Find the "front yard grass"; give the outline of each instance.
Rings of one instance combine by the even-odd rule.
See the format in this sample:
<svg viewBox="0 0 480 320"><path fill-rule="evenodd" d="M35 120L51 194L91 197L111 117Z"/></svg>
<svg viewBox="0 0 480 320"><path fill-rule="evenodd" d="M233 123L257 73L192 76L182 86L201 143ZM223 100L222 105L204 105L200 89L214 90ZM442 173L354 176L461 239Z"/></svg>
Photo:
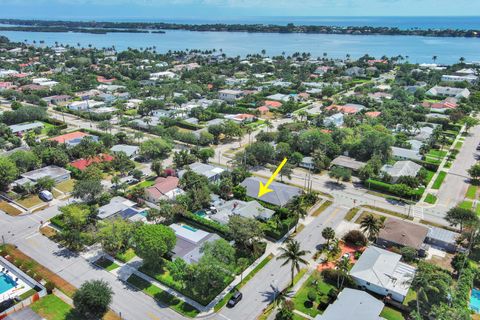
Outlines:
<svg viewBox="0 0 480 320"><path fill-rule="evenodd" d="M175 311L185 316L193 318L199 314L199 311L192 306L188 304L173 296L143 279L134 274L132 274L127 280L127 282L153 298L157 301L169 307Z"/></svg>
<svg viewBox="0 0 480 320"><path fill-rule="evenodd" d="M322 314L330 299L329 300L328 294L333 287L333 286L324 282L319 274L316 275L312 274L305 282L292 299L295 309L312 317L314 317L319 314ZM310 301L308 297L309 292L316 292L316 297L315 301ZM319 309L321 305L323 310Z"/></svg>
<svg viewBox="0 0 480 320"><path fill-rule="evenodd" d="M479 187L472 185L470 185L466 193L466 198L474 200L476 198L477 188Z"/></svg>
<svg viewBox="0 0 480 320"><path fill-rule="evenodd" d="M111 271L116 269L119 268L119 265L112 261L104 257L102 257L95 261L95 263L96 265L106 270L107 271Z"/></svg>
<svg viewBox="0 0 480 320"><path fill-rule="evenodd" d="M16 200L16 203L28 209L33 207L45 203L37 196L39 195L28 195L30 196L20 198L19 200Z"/></svg>
<svg viewBox="0 0 480 320"><path fill-rule="evenodd" d="M38 301L31 305L31 309L42 317L48 320L80 320L80 318L75 316L72 312L72 308L66 303L55 295L51 294L44 297Z"/></svg>
<svg viewBox="0 0 480 320"><path fill-rule="evenodd" d="M362 207L367 208L372 210L390 215L403 219L413 220L413 217L410 217L404 214L394 211L378 207L370 205L362 205Z"/></svg>
<svg viewBox="0 0 480 320"><path fill-rule="evenodd" d="M115 258L121 261L122 262L126 263L128 262L136 256L136 255L133 249L132 248L128 248L124 253L118 253Z"/></svg>
<svg viewBox="0 0 480 320"><path fill-rule="evenodd" d="M7 202L2 200L1 202L0 200L0 210L11 216L16 216L22 213L22 211L11 205Z"/></svg>
<svg viewBox="0 0 480 320"><path fill-rule="evenodd" d="M376 219L380 219L381 221L385 221L386 217L382 215L377 214L372 212L367 211L363 211L359 217L354 221L356 224L360 224L363 219L368 215L373 215Z"/></svg>
<svg viewBox="0 0 480 320"><path fill-rule="evenodd" d="M471 201L466 200L462 202L461 202L459 206L461 208L465 209L469 209L471 210L473 206L473 202Z"/></svg>
<svg viewBox="0 0 480 320"><path fill-rule="evenodd" d="M69 193L73 191L74 183L75 180L73 179L71 179L61 182L54 187L64 193Z"/></svg>
<svg viewBox="0 0 480 320"><path fill-rule="evenodd" d="M441 186L447 174L445 171L440 171L432 186L432 189L440 189Z"/></svg>
<svg viewBox="0 0 480 320"><path fill-rule="evenodd" d="M387 320L404 320L405 318L402 314L402 313L398 311L387 306L386 305L380 314L380 316L386 319Z"/></svg>
<svg viewBox="0 0 480 320"><path fill-rule="evenodd" d="M427 203L431 204L435 204L437 200L437 197L435 195L428 193L424 201Z"/></svg>

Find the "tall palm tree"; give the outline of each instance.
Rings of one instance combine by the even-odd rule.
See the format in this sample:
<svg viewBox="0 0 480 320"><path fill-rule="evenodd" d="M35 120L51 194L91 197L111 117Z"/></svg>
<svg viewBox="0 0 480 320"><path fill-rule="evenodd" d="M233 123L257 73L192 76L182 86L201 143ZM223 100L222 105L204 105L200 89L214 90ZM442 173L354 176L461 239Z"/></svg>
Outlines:
<svg viewBox="0 0 480 320"><path fill-rule="evenodd" d="M375 217L375 216L371 214L367 214L362 220L360 224L361 230L366 233L367 233L369 239L371 239L375 238L378 234L382 226L380 220Z"/></svg>
<svg viewBox="0 0 480 320"><path fill-rule="evenodd" d="M285 248L281 247L280 250L282 252L277 258L277 260L284 260L283 267L289 263L291 264L291 284L293 287L294 281L295 270L300 271L300 265L302 264L306 265L308 263L303 257L309 253L309 251L301 250L299 241L294 240L290 240L292 241L288 241Z"/></svg>
<svg viewBox="0 0 480 320"><path fill-rule="evenodd" d="M322 233L322 237L327 241L326 244L327 249L329 245L331 240L333 240L335 237L335 231L334 229L330 227L327 227L323 229L321 235Z"/></svg>
<svg viewBox="0 0 480 320"><path fill-rule="evenodd" d="M348 258L342 258L335 263L337 269L339 271L337 279L337 287L338 287L340 291L342 287L343 288L344 281L347 276L348 272L350 268L351 264ZM341 277L341 282L340 280Z"/></svg>
<svg viewBox="0 0 480 320"><path fill-rule="evenodd" d="M432 58L433 62L435 63L438 58L438 56L434 55Z"/></svg>

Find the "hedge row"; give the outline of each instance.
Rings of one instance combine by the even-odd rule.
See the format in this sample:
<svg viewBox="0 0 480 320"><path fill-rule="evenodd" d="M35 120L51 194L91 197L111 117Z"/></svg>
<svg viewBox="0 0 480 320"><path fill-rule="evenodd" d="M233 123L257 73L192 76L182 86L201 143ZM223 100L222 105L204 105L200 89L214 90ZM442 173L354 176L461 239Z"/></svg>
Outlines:
<svg viewBox="0 0 480 320"><path fill-rule="evenodd" d="M228 227L219 223L215 221L209 220L190 212L186 212L186 213L182 215L180 219L184 220L195 227L196 226L207 231L216 233L220 234L224 238L230 239Z"/></svg>
<svg viewBox="0 0 480 320"><path fill-rule="evenodd" d="M404 198L404 196L399 194L395 192L392 188L393 185L379 181L371 179L367 179L365 183L369 189L373 189L379 191L387 193ZM413 194L412 197L417 200L420 199L424 191L424 189L415 189Z"/></svg>

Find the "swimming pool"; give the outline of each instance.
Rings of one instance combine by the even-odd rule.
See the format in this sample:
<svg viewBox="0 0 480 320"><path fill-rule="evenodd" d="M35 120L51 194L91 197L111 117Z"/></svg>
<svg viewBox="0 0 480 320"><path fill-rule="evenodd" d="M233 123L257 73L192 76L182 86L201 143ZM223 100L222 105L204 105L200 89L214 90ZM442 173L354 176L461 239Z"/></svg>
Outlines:
<svg viewBox="0 0 480 320"><path fill-rule="evenodd" d="M4 273L0 272L0 294L1 294L15 287L17 284L10 276Z"/></svg>
<svg viewBox="0 0 480 320"><path fill-rule="evenodd" d="M195 228L188 225L182 225L182 227L193 232L195 232L199 230Z"/></svg>
<svg viewBox="0 0 480 320"><path fill-rule="evenodd" d="M195 212L196 215L200 217L205 217L206 215L206 211L204 210L199 210Z"/></svg>
<svg viewBox="0 0 480 320"><path fill-rule="evenodd" d="M471 293L470 300L470 309L474 311L476 313L480 313L480 290L475 288L473 288Z"/></svg>

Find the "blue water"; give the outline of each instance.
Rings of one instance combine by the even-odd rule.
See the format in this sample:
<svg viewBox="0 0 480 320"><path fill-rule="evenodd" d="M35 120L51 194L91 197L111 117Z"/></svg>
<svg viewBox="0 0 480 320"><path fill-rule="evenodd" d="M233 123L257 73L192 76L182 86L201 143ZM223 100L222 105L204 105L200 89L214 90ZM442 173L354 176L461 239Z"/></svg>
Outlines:
<svg viewBox="0 0 480 320"><path fill-rule="evenodd" d="M206 215L206 214L205 210L199 210L195 212L196 215L201 217L205 217Z"/></svg>
<svg viewBox="0 0 480 320"><path fill-rule="evenodd" d="M480 313L480 290L475 288L473 288L471 293L470 300L470 308L476 313Z"/></svg>
<svg viewBox="0 0 480 320"><path fill-rule="evenodd" d="M0 272L0 294L1 294L15 287L16 286L16 282L8 275L4 273Z"/></svg>
<svg viewBox="0 0 480 320"><path fill-rule="evenodd" d="M195 232L199 230L195 228L188 225L182 225L182 227L193 232Z"/></svg>
<svg viewBox="0 0 480 320"><path fill-rule="evenodd" d="M303 34L284 34L229 32L196 32L176 30L167 30L165 34L147 34L113 33L104 35L80 33L55 33L0 31L0 35L4 35L15 41L32 43L35 39L37 46L42 39L46 45L54 46L55 42L77 46L77 42L85 48L90 44L98 48L115 46L116 50L124 50L128 48L143 48L155 46L157 52L166 52L170 50L199 49L221 49L229 56L246 56L247 54L258 53L265 49L268 56L279 55L284 52L288 55L298 52L309 52L314 57L322 57L324 53L333 58L343 58L348 54L353 58L357 58L367 53L376 57L387 56L409 56L409 61L415 63L432 63L432 56L438 56L437 63L453 64L462 56L467 61L480 61L480 38L451 38L404 36L373 35ZM182 20L164 19L159 21L186 23L201 23L212 22L286 24L286 23L348 26L353 25L359 26L363 25L397 27L404 29L416 28L443 28L480 29L480 17L308 17L269 17L267 18L226 18L215 20L196 19Z"/></svg>

